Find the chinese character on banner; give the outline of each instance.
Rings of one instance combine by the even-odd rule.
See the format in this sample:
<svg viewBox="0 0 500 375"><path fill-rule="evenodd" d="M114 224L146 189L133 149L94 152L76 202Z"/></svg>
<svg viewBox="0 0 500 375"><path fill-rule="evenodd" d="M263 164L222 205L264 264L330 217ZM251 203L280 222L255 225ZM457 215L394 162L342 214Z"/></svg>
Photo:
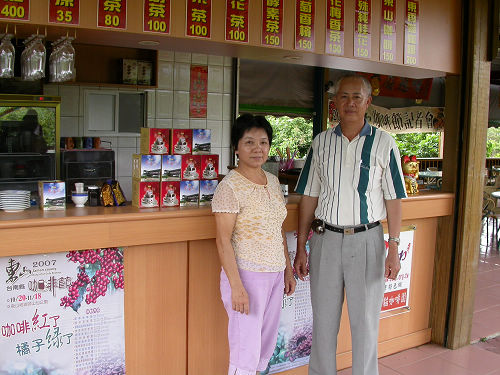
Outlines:
<svg viewBox="0 0 500 375"><path fill-rule="evenodd" d="M49 22L52 23L74 25L79 25L80 4L78 0L50 0L49 5Z"/></svg>
<svg viewBox="0 0 500 375"><path fill-rule="evenodd" d="M208 82L208 66L198 66L192 65L190 75L190 118L206 118L207 114L207 104Z"/></svg>
<svg viewBox="0 0 500 375"><path fill-rule="evenodd" d="M382 3L381 19L380 42L380 60L386 62L394 62L396 55L396 0L383 0Z"/></svg>
<svg viewBox="0 0 500 375"><path fill-rule="evenodd" d="M23 21L30 21L29 15L30 7L30 0L18 0L14 1L10 0L0 0L0 19L16 20Z"/></svg>
<svg viewBox="0 0 500 375"><path fill-rule="evenodd" d="M248 4L250 0L226 0L226 14L225 37L226 41L230 41L248 43L249 23Z"/></svg>
<svg viewBox="0 0 500 375"><path fill-rule="evenodd" d="M357 0L355 10L354 37L354 56L368 59L371 58L371 0Z"/></svg>
<svg viewBox="0 0 500 375"><path fill-rule="evenodd" d="M262 33L261 44L267 46L278 47L282 47L283 19L283 0L262 0Z"/></svg>
<svg viewBox="0 0 500 375"><path fill-rule="evenodd" d="M331 0L327 1L326 22L326 39L325 52L328 54L343 56L344 54L344 0Z"/></svg>
<svg viewBox="0 0 500 375"><path fill-rule="evenodd" d="M144 6L143 13L144 17L143 24L143 32L153 32L165 34L170 34L171 10L171 0L144 0Z"/></svg>
<svg viewBox="0 0 500 375"><path fill-rule="evenodd" d="M418 65L419 39L419 0L406 0L405 21L405 30L404 53L404 64L409 65Z"/></svg>
<svg viewBox="0 0 500 375"><path fill-rule="evenodd" d="M186 22L186 36L205 38L211 38L211 0L191 0L187 1Z"/></svg>
<svg viewBox="0 0 500 375"><path fill-rule="evenodd" d="M117 29L126 29L127 15L127 5L126 0L99 0L98 5L98 27L112 28Z"/></svg>
<svg viewBox="0 0 500 375"><path fill-rule="evenodd" d="M297 0L296 3L295 37L295 50L314 51L315 44L314 46L315 37L314 39L315 13L315 0Z"/></svg>

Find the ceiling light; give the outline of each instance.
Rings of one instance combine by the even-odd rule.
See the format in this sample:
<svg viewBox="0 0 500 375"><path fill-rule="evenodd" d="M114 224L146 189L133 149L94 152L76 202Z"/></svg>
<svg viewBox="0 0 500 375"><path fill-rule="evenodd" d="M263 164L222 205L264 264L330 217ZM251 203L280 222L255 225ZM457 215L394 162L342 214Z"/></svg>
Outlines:
<svg viewBox="0 0 500 375"><path fill-rule="evenodd" d="M296 61L301 60L301 56L297 55L287 55L283 56L283 59L287 60Z"/></svg>
<svg viewBox="0 0 500 375"><path fill-rule="evenodd" d="M138 44L146 46L155 46L161 44L157 41L151 40L141 40L143 41L139 41Z"/></svg>

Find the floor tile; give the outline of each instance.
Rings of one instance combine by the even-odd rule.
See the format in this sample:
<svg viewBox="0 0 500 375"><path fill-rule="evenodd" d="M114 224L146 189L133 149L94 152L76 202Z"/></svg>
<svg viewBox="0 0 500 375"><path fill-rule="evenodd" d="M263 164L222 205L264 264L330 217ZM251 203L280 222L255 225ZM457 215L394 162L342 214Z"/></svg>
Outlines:
<svg viewBox="0 0 500 375"><path fill-rule="evenodd" d="M418 361L422 360L429 357L430 355L420 350L413 348L385 357L379 359L379 363L383 365L392 369L396 369Z"/></svg>
<svg viewBox="0 0 500 375"><path fill-rule="evenodd" d="M479 348L492 352L498 355L500 355L500 337L496 337L486 341L475 344L473 345Z"/></svg>
<svg viewBox="0 0 500 375"><path fill-rule="evenodd" d="M396 369L400 374L407 375L475 375L480 375L474 371L469 371L464 368L454 364L438 356L434 356L425 359L421 361L413 363L403 367Z"/></svg>
<svg viewBox="0 0 500 375"><path fill-rule="evenodd" d="M390 368L386 367L382 365L379 365L379 375L399 375L400 373Z"/></svg>
<svg viewBox="0 0 500 375"><path fill-rule="evenodd" d="M451 350L447 348L436 344L429 343L429 344L419 346L416 349L425 353L428 357L439 354Z"/></svg>
<svg viewBox="0 0 500 375"><path fill-rule="evenodd" d="M473 372L477 375L483 375L500 368L500 356L492 352L480 348L474 345L470 345L456 350L449 351L438 356L443 359L447 360L454 364Z"/></svg>

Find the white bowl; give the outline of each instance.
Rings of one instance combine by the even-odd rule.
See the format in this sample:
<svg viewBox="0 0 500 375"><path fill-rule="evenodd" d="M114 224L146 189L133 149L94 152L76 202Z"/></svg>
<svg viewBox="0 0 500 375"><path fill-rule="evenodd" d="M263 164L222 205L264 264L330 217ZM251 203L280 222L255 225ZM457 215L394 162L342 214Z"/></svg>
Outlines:
<svg viewBox="0 0 500 375"><path fill-rule="evenodd" d="M74 203L76 207L84 207L84 206L88 199L88 195L87 192L83 192L85 193L72 193L72 200Z"/></svg>

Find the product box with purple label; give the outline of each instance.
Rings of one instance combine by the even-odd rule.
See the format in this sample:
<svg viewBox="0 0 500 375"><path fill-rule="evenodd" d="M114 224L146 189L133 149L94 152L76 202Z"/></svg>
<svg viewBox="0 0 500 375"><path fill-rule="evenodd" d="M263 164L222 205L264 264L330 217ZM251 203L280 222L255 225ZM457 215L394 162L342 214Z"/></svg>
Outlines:
<svg viewBox="0 0 500 375"><path fill-rule="evenodd" d="M66 203L65 182L63 181L56 180L52 181L38 181L38 190L40 202L40 208L44 210L64 210L66 207Z"/></svg>
<svg viewBox="0 0 500 375"><path fill-rule="evenodd" d="M181 169L182 155L162 155L162 166L161 181L180 181L181 177Z"/></svg>
<svg viewBox="0 0 500 375"><path fill-rule="evenodd" d="M218 180L201 180L200 183L200 190L199 205L210 205L212 201L215 190L218 184Z"/></svg>
<svg viewBox="0 0 500 375"><path fill-rule="evenodd" d="M193 145L192 154L211 154L211 129L193 129Z"/></svg>
<svg viewBox="0 0 500 375"><path fill-rule="evenodd" d="M180 206L197 206L199 201L199 182L200 181L196 180L186 181L180 181Z"/></svg>
<svg viewBox="0 0 500 375"><path fill-rule="evenodd" d="M160 181L161 171L162 155L154 155L134 154L132 162L132 175L133 179L144 181Z"/></svg>

